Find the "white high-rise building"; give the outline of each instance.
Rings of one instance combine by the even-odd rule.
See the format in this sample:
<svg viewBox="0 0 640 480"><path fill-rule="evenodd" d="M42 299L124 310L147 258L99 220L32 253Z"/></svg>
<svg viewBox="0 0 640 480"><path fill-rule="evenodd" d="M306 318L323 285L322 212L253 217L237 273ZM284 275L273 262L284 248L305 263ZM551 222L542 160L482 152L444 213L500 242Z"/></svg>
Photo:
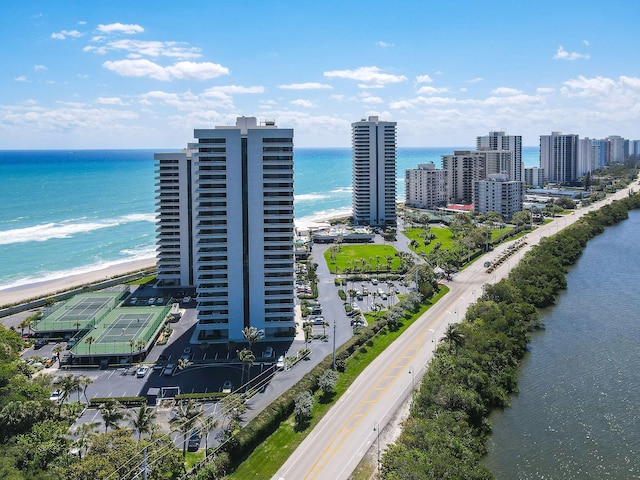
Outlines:
<svg viewBox="0 0 640 480"><path fill-rule="evenodd" d="M447 201L460 202L470 204L473 202L474 194L474 182L487 178L487 153L482 151L475 151L462 150L454 151L454 155L442 155L442 162L443 168L446 172L447 196Z"/></svg>
<svg viewBox="0 0 640 480"><path fill-rule="evenodd" d="M405 202L406 206L425 209L430 209L445 204L447 200L446 181L446 171L442 169L436 169L434 163L419 164L417 169L407 169L405 172Z"/></svg>
<svg viewBox="0 0 640 480"><path fill-rule="evenodd" d="M396 122L379 121L378 116L371 116L367 119L352 124L352 173L353 195L353 220L355 225L396 226Z"/></svg>
<svg viewBox="0 0 640 480"><path fill-rule="evenodd" d="M544 170L538 167L525 167L524 172L524 180L525 186L530 185L534 188L542 188L544 185Z"/></svg>
<svg viewBox="0 0 640 480"><path fill-rule="evenodd" d="M493 211L499 212L505 221L509 221L514 213L522 210L525 189L523 181L509 181L506 175L489 175L489 179L476 181L474 189L474 211L477 213L487 213Z"/></svg>
<svg viewBox="0 0 640 480"><path fill-rule="evenodd" d="M509 180L523 180L522 141L522 137L514 135L506 135L504 131L494 131L485 136L477 136L477 151L486 150L497 151L494 155L498 162L497 167L491 167L492 159L489 159L488 170L489 174L506 174ZM510 156L496 154L507 151L505 152L510 152Z"/></svg>
<svg viewBox="0 0 640 480"><path fill-rule="evenodd" d="M562 134L562 132L552 132L552 135L540 135L540 167L544 170L546 177L546 181L552 183L563 183L575 181L577 176L578 135L572 134Z"/></svg>
<svg viewBox="0 0 640 480"><path fill-rule="evenodd" d="M195 143L191 144L186 152L155 154L158 165L158 280L166 285L196 287L198 322L191 343L243 340L242 329L248 325L264 331L266 338L294 336L293 165L293 129L278 129L272 120L259 125L254 117L238 117L236 125L194 130Z"/></svg>
<svg viewBox="0 0 640 480"><path fill-rule="evenodd" d="M610 163L624 163L624 146L625 140L623 137L616 135L612 135L607 137L610 144L610 155L609 159Z"/></svg>

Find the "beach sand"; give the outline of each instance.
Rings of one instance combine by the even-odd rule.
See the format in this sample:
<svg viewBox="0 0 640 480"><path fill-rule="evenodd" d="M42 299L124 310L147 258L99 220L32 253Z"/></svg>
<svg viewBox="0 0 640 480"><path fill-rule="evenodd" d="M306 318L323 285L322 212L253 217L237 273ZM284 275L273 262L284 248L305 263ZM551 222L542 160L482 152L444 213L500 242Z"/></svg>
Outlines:
<svg viewBox="0 0 640 480"><path fill-rule="evenodd" d="M0 290L0 307L15 304L36 298L40 298L60 292L72 289L83 285L97 282L124 275L156 266L156 258L133 261L111 266L107 268L48 281L24 285L3 290Z"/></svg>

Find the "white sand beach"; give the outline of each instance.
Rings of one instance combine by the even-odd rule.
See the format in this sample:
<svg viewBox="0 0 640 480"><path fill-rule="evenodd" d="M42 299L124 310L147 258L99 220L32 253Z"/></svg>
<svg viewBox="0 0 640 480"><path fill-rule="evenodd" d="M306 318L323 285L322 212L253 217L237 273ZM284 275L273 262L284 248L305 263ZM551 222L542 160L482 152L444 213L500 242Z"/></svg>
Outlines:
<svg viewBox="0 0 640 480"><path fill-rule="evenodd" d="M0 290L0 307L19 303L31 299L44 297L59 292L72 289L83 285L97 282L147 269L155 266L156 262L156 258L151 258L123 263L115 265L102 269L48 281L34 283Z"/></svg>

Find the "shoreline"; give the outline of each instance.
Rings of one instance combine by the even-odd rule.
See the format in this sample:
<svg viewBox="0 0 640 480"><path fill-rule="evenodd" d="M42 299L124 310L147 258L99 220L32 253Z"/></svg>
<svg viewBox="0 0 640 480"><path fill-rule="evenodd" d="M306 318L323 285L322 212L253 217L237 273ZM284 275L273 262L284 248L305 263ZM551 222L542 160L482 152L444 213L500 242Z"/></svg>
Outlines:
<svg viewBox="0 0 640 480"><path fill-rule="evenodd" d="M156 258L128 261L104 268L84 273L70 275L62 278L42 281L8 288L0 291L0 308L10 305L18 304L26 301L44 297L79 287L88 284L96 283L102 281L155 267L156 263Z"/></svg>

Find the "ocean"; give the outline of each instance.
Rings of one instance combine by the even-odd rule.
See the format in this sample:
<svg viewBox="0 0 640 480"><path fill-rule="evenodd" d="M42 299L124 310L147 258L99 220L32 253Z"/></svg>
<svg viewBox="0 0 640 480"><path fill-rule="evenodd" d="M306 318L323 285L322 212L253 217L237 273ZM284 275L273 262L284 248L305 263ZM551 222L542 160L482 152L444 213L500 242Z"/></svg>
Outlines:
<svg viewBox="0 0 640 480"><path fill-rule="evenodd" d="M163 150L111 150L39 151L0 151L0 178L4 179L0 199L0 289L49 280L100 269L116 264L155 256L155 165L152 154ZM337 215L349 215L351 210L351 148L295 148L294 164L295 213L297 222L306 222ZM442 147L438 148L399 148L397 158L397 195L399 200L404 200L404 171L421 163L433 162L440 168L442 155L453 153L453 149L472 149L472 147ZM538 147L523 147L524 166L538 166Z"/></svg>

